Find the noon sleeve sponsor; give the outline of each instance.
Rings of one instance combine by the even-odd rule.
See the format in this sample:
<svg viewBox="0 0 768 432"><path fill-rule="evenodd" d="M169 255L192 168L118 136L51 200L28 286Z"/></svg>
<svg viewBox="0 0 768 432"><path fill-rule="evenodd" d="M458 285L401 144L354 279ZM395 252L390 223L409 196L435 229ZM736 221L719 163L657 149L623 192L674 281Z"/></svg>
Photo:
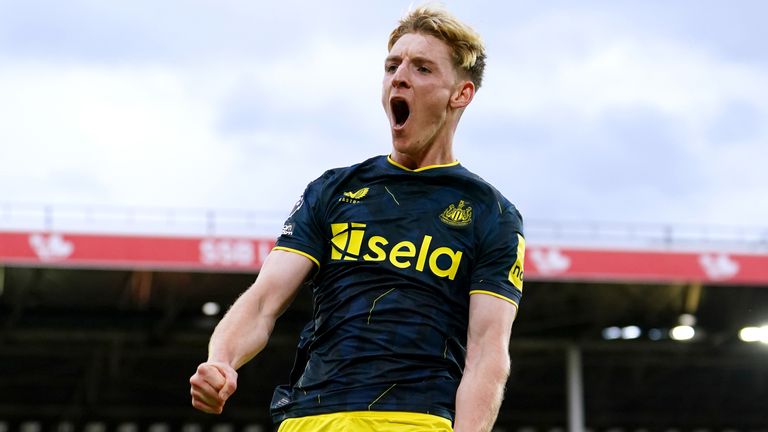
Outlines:
<svg viewBox="0 0 768 432"><path fill-rule="evenodd" d="M505 208L501 206L501 211L497 213L497 217L490 217L487 230L481 237L475 265L473 270L469 294L487 294L502 298L518 305L522 297L524 274L525 241L522 230L522 219L515 207L510 204Z"/></svg>

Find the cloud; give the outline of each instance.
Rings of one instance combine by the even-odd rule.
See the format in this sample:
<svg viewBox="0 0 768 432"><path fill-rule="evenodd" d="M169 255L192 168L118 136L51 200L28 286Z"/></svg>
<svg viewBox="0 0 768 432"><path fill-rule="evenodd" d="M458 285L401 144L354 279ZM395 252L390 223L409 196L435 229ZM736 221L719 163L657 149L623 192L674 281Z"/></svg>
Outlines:
<svg viewBox="0 0 768 432"><path fill-rule="evenodd" d="M242 108L253 113L258 112L273 119L290 117L295 124L310 123L314 121L312 117L325 119L344 115L349 129L358 126L368 127L375 123L384 123L380 99L380 86L386 50L373 42L364 40L351 43L339 40L317 39L300 50L266 60L261 58L247 59L225 65L207 73L213 75L218 82L227 83L221 91L225 98L219 101L224 115L242 116ZM241 128L266 126L257 117L250 120L237 122Z"/></svg>
<svg viewBox="0 0 768 432"><path fill-rule="evenodd" d="M217 177L209 175L212 170L226 171L235 159L225 144L211 132L213 113L207 104L194 98L175 71L157 68L112 68L84 66L56 66L34 63L18 64L0 69L0 92L6 96L0 101L0 116L5 119L5 126L0 131L0 140L3 144L4 173L15 179L14 184L3 183L0 196L16 196L19 183L25 186L23 200L56 200L57 196L67 197L66 187L58 182L62 176L78 177L80 182L91 182L102 185L99 198L105 201L147 204L189 205L215 188ZM35 189L27 187L41 177L47 181Z"/></svg>
<svg viewBox="0 0 768 432"><path fill-rule="evenodd" d="M52 0L33 0L18 2L0 0L0 52L4 57L23 59L42 58L89 63L105 63L209 65L223 61L249 57L265 60L299 50L310 40L335 35L354 41L362 34L375 34L382 47L391 24L395 23L397 9L391 7L390 2L369 2L364 5L353 1L311 2L289 0L267 4L259 1L226 0L214 2L196 0L159 2L146 0L114 2L96 2L88 0L72 0L65 3Z"/></svg>
<svg viewBox="0 0 768 432"><path fill-rule="evenodd" d="M117 5L74 1L64 7L38 0L33 8L16 6L0 16L0 116L0 196L3 200L224 208L289 209L305 185L327 168L350 164L389 150L389 132L379 99L386 35L406 7L383 2L364 6L348 1L317 4L280 3L267 14L257 2L139 3ZM537 6L485 2L480 6L448 5L485 34L490 56L485 85L463 117L456 139L456 155L468 167L490 181L520 206L527 218L599 219L675 222L761 223L768 218L768 208L753 202L768 182L763 155L768 136L768 69L750 53L765 51L745 48L734 58L726 48L744 42L756 29L734 30L710 7L682 26L691 6L655 5L625 7L566 2ZM724 40L707 29L728 30Z"/></svg>
<svg viewBox="0 0 768 432"><path fill-rule="evenodd" d="M759 196L759 185L768 184L768 172L758 166L768 132L768 86L768 71L759 65L732 61L701 46L636 28L620 18L600 12L590 13L553 12L508 31L495 48L507 54L489 65L486 88L494 91L481 90L465 124L488 140L483 145L494 150L496 160L509 160L518 174L510 177L507 166L485 165L492 170L489 178L503 190L512 191L535 210L534 215L554 214L589 219L613 218L664 221L692 221L759 224L768 215L763 208L758 211L746 200L733 200L731 196ZM731 204L727 207L710 205L720 196ZM635 202L634 197L643 202L628 211L627 201ZM519 188L520 178L529 181L530 187ZM470 146L472 160L482 159ZM471 137L473 131L463 130L459 136Z"/></svg>
<svg viewBox="0 0 768 432"><path fill-rule="evenodd" d="M542 116L562 112L579 120L594 121L615 107L641 106L653 108L684 121L692 127L713 116L723 103L735 99L751 101L763 110L768 109L768 88L758 85L766 80L765 70L748 64L732 63L725 58L716 57L704 47L688 43L683 40L654 37L650 32L642 33L625 27L611 17L598 14L554 14L512 30L503 40L514 41L505 47L513 51L501 59L501 63L489 68L489 80L493 80L496 98L485 108L520 116Z"/></svg>
<svg viewBox="0 0 768 432"><path fill-rule="evenodd" d="M388 150L386 120L379 102L382 55L364 43L346 46L320 39L303 50L267 61L257 58L225 61L205 68L147 64L134 65L17 61L0 70L0 92L8 96L0 100L0 113L9 125L0 130L4 163L3 176L9 179L0 186L0 194L4 199L39 202L94 202L105 204L231 208L289 209L307 183L331 167L351 164Z"/></svg>

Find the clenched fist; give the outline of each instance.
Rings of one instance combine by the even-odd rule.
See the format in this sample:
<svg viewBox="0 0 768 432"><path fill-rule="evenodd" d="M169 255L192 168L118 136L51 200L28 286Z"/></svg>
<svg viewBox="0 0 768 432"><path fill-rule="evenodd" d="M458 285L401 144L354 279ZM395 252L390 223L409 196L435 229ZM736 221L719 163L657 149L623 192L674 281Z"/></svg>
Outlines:
<svg viewBox="0 0 768 432"><path fill-rule="evenodd" d="M208 361L199 365L195 373L190 379L192 402L192 406L197 409L206 413L217 414L221 414L225 403L230 396L234 393L237 387L237 373L229 364L221 362L212 362Z"/></svg>

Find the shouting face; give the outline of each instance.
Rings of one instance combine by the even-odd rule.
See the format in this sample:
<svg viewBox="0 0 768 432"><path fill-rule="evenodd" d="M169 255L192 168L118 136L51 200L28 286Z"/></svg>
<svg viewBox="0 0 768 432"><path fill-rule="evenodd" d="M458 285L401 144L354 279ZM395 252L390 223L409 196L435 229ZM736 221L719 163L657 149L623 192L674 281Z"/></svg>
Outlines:
<svg viewBox="0 0 768 432"><path fill-rule="evenodd" d="M450 48L442 41L430 35L419 33L409 33L404 35L394 44L385 61L385 71L382 89L382 103L389 119L395 153L412 161L421 161L427 158L440 162L440 158L433 156L446 151L450 154L453 134L462 109L471 101L474 91L474 86L470 81L462 80L452 62Z"/></svg>

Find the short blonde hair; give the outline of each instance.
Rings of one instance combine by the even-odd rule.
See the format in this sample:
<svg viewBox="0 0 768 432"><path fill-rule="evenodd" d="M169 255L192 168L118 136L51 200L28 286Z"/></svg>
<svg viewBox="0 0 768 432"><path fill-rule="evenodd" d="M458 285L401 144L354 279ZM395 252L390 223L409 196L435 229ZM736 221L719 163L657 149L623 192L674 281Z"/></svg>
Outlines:
<svg viewBox="0 0 768 432"><path fill-rule="evenodd" d="M454 65L459 71L463 71L474 84L477 89L481 86L484 72L486 56L483 42L479 34L470 27L460 21L443 7L436 5L423 5L411 11L401 19L398 26L391 32L388 43L388 50L391 50L395 43L404 35L410 33L424 33L435 37L446 43L451 49Z"/></svg>

